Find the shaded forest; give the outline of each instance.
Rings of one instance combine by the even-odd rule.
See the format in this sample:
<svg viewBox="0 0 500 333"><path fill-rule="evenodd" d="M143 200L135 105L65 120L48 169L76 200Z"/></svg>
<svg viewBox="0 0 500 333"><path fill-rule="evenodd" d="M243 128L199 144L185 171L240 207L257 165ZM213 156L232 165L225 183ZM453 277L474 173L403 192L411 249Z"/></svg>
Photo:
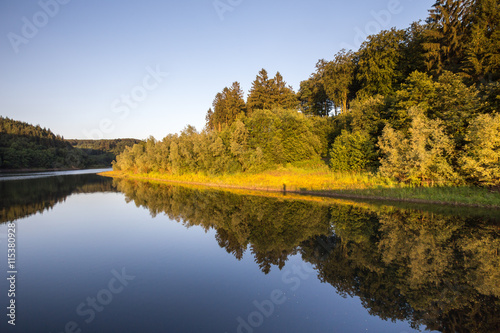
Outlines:
<svg viewBox="0 0 500 333"><path fill-rule="evenodd" d="M25 122L17 121L4 117L0 117L0 169L76 169L96 167L109 167L118 154L124 151L126 146L133 146L141 141L136 139L92 140L66 140L62 137L53 133L50 129L42 128L38 125L34 126Z"/></svg>
<svg viewBox="0 0 500 333"><path fill-rule="evenodd" d="M464 213L459 215L410 209L400 209L384 206L378 208L364 204L332 204L308 201L291 200L284 197L270 197L243 195L217 190L204 190L114 178L114 183L136 206L147 208L153 216L164 214L188 227L198 226L206 230L215 230L215 237L220 246L239 260L245 255L251 255L265 275L274 267L282 270L290 256L298 254L316 269L320 280L333 286L339 294L360 297L363 305L372 314L387 320L408 320L412 326L445 332L497 332L500 328L500 291L498 283L500 276L498 251L500 247L499 215L487 217Z"/></svg>
<svg viewBox="0 0 500 333"><path fill-rule="evenodd" d="M206 116L206 127L200 131L189 125L179 134L170 134L160 141L151 138L124 151L116 160L114 169L134 173L158 172L176 174L194 173L219 174L242 172L255 172L287 165L308 166L323 164L336 171L357 172L370 171L406 183L417 185L437 184L444 185L470 184L486 186L500 185L500 40L500 3L496 0L439 0L433 5L425 22L415 22L406 29L389 29L368 37L358 50L341 50L330 60L321 59L317 62L315 72L302 82L296 93L279 72L271 78L264 68L257 74L246 99L238 81L217 94Z"/></svg>

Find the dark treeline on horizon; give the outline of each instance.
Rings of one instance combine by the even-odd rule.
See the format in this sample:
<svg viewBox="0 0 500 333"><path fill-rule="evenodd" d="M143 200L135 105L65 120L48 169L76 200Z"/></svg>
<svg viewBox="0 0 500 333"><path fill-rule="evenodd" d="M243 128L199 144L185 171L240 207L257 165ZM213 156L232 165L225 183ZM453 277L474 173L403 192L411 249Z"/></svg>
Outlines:
<svg viewBox="0 0 500 333"><path fill-rule="evenodd" d="M48 129L0 116L0 169L68 169L98 167L110 167L112 162L127 146L132 146L141 140L131 139L91 140L67 140Z"/></svg>
<svg viewBox="0 0 500 333"><path fill-rule="evenodd" d="M379 171L381 175L418 185L427 183L493 185L500 185L500 117L498 113L500 102L500 3L496 0L441 0L434 4L425 22L416 22L406 29L390 29L368 37L358 50L341 50L330 60L319 60L314 73L302 83L296 94L278 71L272 79L263 68L253 82L246 101L239 83L235 82L217 94L207 114L205 128L199 132L189 125L179 134L170 134L159 142L153 138L127 149L116 158L115 169L137 173L159 172L177 174L198 172L213 174L266 170L281 165L317 165L325 160L334 171Z"/></svg>

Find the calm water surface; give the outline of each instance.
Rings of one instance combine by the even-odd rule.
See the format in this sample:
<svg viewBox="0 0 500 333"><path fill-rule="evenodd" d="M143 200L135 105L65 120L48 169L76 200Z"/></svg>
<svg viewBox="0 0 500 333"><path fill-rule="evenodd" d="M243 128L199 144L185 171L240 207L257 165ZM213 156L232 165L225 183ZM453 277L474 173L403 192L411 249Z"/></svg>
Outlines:
<svg viewBox="0 0 500 333"><path fill-rule="evenodd" d="M500 226L499 212L406 207L400 208L364 203L344 203L332 200L278 195L267 197L242 193L116 180L78 172L60 172L50 177L25 174L0 181L0 266L3 276L7 277L8 223L14 221L16 230L15 297L8 297L10 285L6 278L0 280L1 332L358 332L416 332L420 330L443 332L496 332L500 330ZM7 308L11 299L15 299L15 326L8 324Z"/></svg>

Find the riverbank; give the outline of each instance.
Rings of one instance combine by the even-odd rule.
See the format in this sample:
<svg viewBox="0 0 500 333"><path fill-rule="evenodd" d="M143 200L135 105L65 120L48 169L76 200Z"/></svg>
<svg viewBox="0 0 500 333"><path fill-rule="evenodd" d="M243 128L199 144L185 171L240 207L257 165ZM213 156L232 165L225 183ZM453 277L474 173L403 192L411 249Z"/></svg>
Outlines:
<svg viewBox="0 0 500 333"><path fill-rule="evenodd" d="M396 183L388 179L368 173L357 174L351 173L336 173L326 170L291 168L279 168L281 169L254 174L239 173L231 175L209 176L202 174L196 174L174 175L157 173L139 174L130 174L118 171L101 172L100 175L109 177L159 181L172 183L198 185L212 187L227 188L274 192L283 192L352 199L367 199L432 204L495 208L500 208L500 193L491 191L486 188L467 186L412 187L404 184Z"/></svg>

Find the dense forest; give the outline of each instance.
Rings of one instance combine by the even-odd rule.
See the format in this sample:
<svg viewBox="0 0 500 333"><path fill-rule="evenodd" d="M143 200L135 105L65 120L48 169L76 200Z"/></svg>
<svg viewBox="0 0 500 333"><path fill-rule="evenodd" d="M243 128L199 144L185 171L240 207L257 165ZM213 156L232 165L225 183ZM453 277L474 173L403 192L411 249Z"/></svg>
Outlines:
<svg viewBox="0 0 500 333"><path fill-rule="evenodd" d="M207 231L214 230L216 240L220 246L239 260L246 255L252 256L265 275L273 269L282 269L290 256L300 254L303 260L312 264L322 282L330 284L342 295L358 296L370 313L384 319L410 321L411 326L446 332L496 332L500 329L499 242L498 214L490 218L456 208L428 211L361 204L334 204L326 202L299 200L288 200L283 197L273 197L242 195L220 190L208 190L124 179L113 179L116 187L138 206L148 209L152 216L164 214L188 227L197 226Z"/></svg>
<svg viewBox="0 0 500 333"><path fill-rule="evenodd" d="M341 50L330 60L318 60L314 73L300 84L298 93L288 86L279 71L271 78L264 68L258 74L245 100L239 83L235 82L217 94L206 116L206 127L200 131L189 125L179 134L172 134L159 141L151 138L125 150L116 160L114 169L136 173L159 172L177 174L192 173L219 174L241 172L256 172L282 165L310 166L325 162L332 170L352 172L371 171L409 184L457 184L500 185L500 46L500 3L496 0L438 0L429 11L429 15L425 22L414 22L409 28L400 30L393 28L368 37L357 51Z"/></svg>
<svg viewBox="0 0 500 333"><path fill-rule="evenodd" d="M89 140L66 140L62 137L54 134L48 129L3 117L0 117L0 169L57 169L103 167L110 166L117 155L124 151L126 146L131 146L140 142L139 140L131 139L99 140L95 141Z"/></svg>

